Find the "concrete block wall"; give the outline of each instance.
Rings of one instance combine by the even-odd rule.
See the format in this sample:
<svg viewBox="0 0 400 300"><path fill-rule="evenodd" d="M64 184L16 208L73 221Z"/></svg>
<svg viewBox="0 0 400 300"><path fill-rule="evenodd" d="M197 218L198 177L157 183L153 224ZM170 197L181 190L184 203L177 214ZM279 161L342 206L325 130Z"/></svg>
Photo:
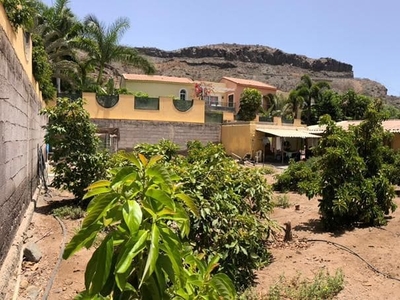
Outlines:
<svg viewBox="0 0 400 300"><path fill-rule="evenodd" d="M145 121L120 120L110 119L93 119L92 121L100 128L119 128L120 138L118 145L118 149L131 149L136 145L140 143L156 143L164 138L172 141L179 145L184 150L188 141L198 140L204 143L221 141L221 124L203 124L189 123L167 122Z"/></svg>
<svg viewBox="0 0 400 300"><path fill-rule="evenodd" d="M0 267L11 244L22 217L31 199L37 184L37 148L43 146L44 131L42 127L45 123L44 117L38 115L42 106L41 101L36 93L15 52L3 29L0 26Z"/></svg>

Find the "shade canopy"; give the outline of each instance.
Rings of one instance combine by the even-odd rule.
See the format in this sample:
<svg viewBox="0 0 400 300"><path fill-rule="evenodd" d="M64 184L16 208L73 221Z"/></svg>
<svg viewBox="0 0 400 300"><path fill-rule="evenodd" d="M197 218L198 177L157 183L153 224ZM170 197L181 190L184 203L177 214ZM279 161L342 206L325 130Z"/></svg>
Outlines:
<svg viewBox="0 0 400 300"><path fill-rule="evenodd" d="M276 137L299 138L320 138L320 136L309 133L307 131L292 129L277 129L261 128L257 128L256 130Z"/></svg>

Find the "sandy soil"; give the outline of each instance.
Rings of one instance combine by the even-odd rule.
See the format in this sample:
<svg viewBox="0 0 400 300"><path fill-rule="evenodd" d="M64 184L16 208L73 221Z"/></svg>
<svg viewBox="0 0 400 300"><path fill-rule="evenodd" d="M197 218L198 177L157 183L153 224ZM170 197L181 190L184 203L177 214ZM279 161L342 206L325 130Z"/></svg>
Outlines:
<svg viewBox="0 0 400 300"><path fill-rule="evenodd" d="M359 228L339 234L334 234L321 232L319 228L318 203L316 199L309 200L304 196L288 193L292 206L286 209L276 208L271 216L281 224L290 221L293 229L293 241L285 244L280 237L269 245L273 257L272 263L258 272L258 279L257 292L266 293L271 285L277 282L281 274L291 279L299 272L305 277L311 277L321 269L326 269L333 274L337 268L342 268L345 278L345 288L335 299L400 299L400 281L389 278L372 270L368 265L355 255L326 242L317 241L313 242L308 240L316 239L335 242L347 247L359 255L378 270L393 277L400 278L400 264L397 259L400 255L400 209L392 215L387 226L380 228ZM48 213L52 207L71 201L70 194L51 191L51 197L42 197L37 206L26 240L36 242L44 255L38 264L24 262L20 274L20 287L18 299L29 299L36 294L42 297L50 281L54 276L54 281L48 299L73 299L76 294L84 288L84 270L93 250L82 250L67 261L62 260L55 277L53 271L59 257L63 237L62 230L57 220ZM63 220L66 228L66 243L73 236L80 224L81 220ZM300 210L295 210L295 205L300 205ZM268 176L269 183L273 180L272 176ZM400 205L400 198L396 198L396 202Z"/></svg>

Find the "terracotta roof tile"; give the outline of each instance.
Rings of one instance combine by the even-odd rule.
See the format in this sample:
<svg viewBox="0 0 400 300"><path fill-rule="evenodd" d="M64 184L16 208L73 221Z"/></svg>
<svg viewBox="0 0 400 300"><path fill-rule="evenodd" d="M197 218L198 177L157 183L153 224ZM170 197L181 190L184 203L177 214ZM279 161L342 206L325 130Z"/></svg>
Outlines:
<svg viewBox="0 0 400 300"><path fill-rule="evenodd" d="M190 84L194 83L194 81L188 78L177 77L173 77L156 75L152 75L134 74L122 74L122 75L125 80L140 81L147 81L160 82L181 83Z"/></svg>
<svg viewBox="0 0 400 300"><path fill-rule="evenodd" d="M248 86L264 88L270 89L277 90L277 88L271 85L258 81L253 80L236 78L228 77L224 77L222 78L233 82L237 84Z"/></svg>

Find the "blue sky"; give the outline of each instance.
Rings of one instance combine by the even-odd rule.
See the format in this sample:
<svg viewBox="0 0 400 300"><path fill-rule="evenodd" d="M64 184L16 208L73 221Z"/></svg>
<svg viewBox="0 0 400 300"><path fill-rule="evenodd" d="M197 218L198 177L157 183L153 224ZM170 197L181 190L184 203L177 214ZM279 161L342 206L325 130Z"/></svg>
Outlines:
<svg viewBox="0 0 400 300"><path fill-rule="evenodd" d="M369 0L338 0L334 1L308 0L301 1L295 0L205 0L201 1L183 0L116 0L112 1L100 0L71 0L70 4L73 11L81 18L90 13L95 15L106 23L110 23L120 16L129 17L132 26L121 42L131 46L157 47L166 50L171 50L192 46L220 43L257 44L278 48L286 52L306 55L313 58L330 57L353 65L354 77L367 78L383 83L388 89L388 94L400 96L400 25L398 20L400 9L400 1L392 0L373 1ZM51 4L52 0L44 0L46 4Z"/></svg>

